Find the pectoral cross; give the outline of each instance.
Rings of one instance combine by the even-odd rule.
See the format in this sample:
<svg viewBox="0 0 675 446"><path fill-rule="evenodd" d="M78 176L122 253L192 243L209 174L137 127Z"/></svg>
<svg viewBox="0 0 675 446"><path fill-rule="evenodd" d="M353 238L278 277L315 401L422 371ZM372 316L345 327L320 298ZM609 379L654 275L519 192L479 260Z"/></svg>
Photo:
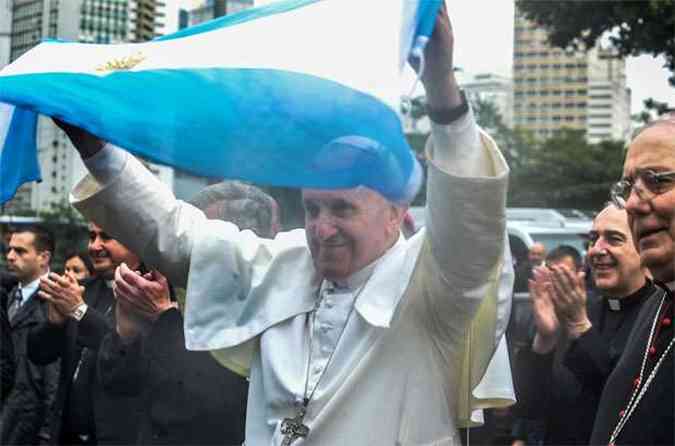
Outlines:
<svg viewBox="0 0 675 446"><path fill-rule="evenodd" d="M296 416L292 418L284 418L282 422L280 430L284 437L281 446L291 446L293 442L300 438L306 438L311 430L307 425L303 424L304 417L306 413L306 408L304 404L298 408Z"/></svg>

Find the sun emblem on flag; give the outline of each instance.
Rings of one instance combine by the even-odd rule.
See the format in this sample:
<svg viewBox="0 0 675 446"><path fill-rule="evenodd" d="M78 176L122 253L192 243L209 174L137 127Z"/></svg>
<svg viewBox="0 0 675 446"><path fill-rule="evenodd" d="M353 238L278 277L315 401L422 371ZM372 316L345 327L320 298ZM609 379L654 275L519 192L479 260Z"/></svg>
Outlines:
<svg viewBox="0 0 675 446"><path fill-rule="evenodd" d="M96 67L96 71L101 72L107 72L116 71L127 70L131 69L147 58L142 54L143 53L138 52L134 54L126 57L118 58L109 61L103 64Z"/></svg>

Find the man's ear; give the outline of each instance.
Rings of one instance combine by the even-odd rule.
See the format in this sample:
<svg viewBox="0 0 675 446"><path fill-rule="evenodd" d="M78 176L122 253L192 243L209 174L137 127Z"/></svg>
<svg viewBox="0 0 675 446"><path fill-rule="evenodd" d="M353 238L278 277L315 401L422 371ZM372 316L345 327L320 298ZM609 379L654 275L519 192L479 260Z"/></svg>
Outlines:
<svg viewBox="0 0 675 446"><path fill-rule="evenodd" d="M390 204L391 210L391 217L392 231L398 232L399 231L404 218L406 211L407 213L408 207L406 206L401 206Z"/></svg>
<svg viewBox="0 0 675 446"><path fill-rule="evenodd" d="M45 261L44 265L42 266L49 266L51 262L52 256L52 255L51 251L46 250L39 252L39 255L43 257Z"/></svg>

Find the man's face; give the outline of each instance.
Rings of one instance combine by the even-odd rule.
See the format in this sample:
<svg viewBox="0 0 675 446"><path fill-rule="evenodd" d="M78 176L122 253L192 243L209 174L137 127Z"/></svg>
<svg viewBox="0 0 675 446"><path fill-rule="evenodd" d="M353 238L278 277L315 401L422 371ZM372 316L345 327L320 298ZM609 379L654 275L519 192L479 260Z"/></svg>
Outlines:
<svg viewBox="0 0 675 446"><path fill-rule="evenodd" d="M628 220L634 242L641 258L642 264L650 270L655 278L664 282L669 282L675 279L673 268L673 263L675 256L673 229L673 215L675 207L675 189L671 189L648 200L642 200L633 192L626 203L626 209L628 213ZM637 172L648 169L658 172L671 171L675 170L675 126L661 125L646 130L637 137L630 146L624 165L623 178L634 178Z"/></svg>
<svg viewBox="0 0 675 446"><path fill-rule="evenodd" d="M341 280L360 270L381 256L397 239L404 212L403 208L393 206L377 193L365 188L357 188L346 190L303 190L303 202L305 210L305 223L307 239L316 269L325 278L331 280Z"/></svg>
<svg viewBox="0 0 675 446"><path fill-rule="evenodd" d="M49 260L51 254L47 251L37 251L34 245L35 235L31 232L15 232L10 239L7 257L8 266L10 271L14 272L20 283L24 285L31 282L47 271Z"/></svg>
<svg viewBox="0 0 675 446"><path fill-rule="evenodd" d="M544 245L540 243L536 243L531 246L528 252L528 259L532 265L539 265L544 261L546 251Z"/></svg>
<svg viewBox="0 0 675 446"><path fill-rule="evenodd" d="M645 274L641 267L640 257L635 248L628 224L626 211L615 208L610 206L601 212L595 219L589 235L591 243L588 253L588 257L595 286L609 296L616 297L624 297L638 290L645 283Z"/></svg>
<svg viewBox="0 0 675 446"><path fill-rule="evenodd" d="M138 257L134 254L121 243L112 238L94 223L89 223L89 234L88 251L96 272L107 279L112 278L115 268L122 263L126 263L132 269L136 268L140 263Z"/></svg>
<svg viewBox="0 0 675 446"><path fill-rule="evenodd" d="M574 260L571 256L565 256L559 259L551 260L546 260L546 264L549 268L556 266L565 266L571 271L576 274L578 271L577 266Z"/></svg>

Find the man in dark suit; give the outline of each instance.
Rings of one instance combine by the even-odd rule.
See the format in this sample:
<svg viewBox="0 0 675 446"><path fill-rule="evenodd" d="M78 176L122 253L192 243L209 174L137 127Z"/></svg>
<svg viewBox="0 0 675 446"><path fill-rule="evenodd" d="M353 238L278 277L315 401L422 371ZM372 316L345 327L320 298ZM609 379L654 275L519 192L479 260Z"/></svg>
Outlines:
<svg viewBox="0 0 675 446"><path fill-rule="evenodd" d="M47 320L47 304L37 297L40 278L48 273L54 247L54 240L51 234L43 228L35 226L17 230L12 234L7 255L8 268L15 274L19 282L9 293L4 295L2 306L7 309L16 366L12 388L6 398L2 414L1 444L37 444L49 438L46 420L53 409L58 379L58 361L48 365L36 365L29 361L26 354L28 333L35 326Z"/></svg>
<svg viewBox="0 0 675 446"><path fill-rule="evenodd" d="M97 380L96 360L101 341L114 327L115 301L111 290L113 274L116 267L123 262L135 269L140 267L139 258L120 243L110 237L96 225L90 222L88 250L97 274L95 278L80 285L74 277L51 274L41 281L39 296L48 304L49 318L29 333L28 355L35 364L53 364L60 359L61 365L55 414L49 420L52 444L127 444L133 441L136 416L134 409L137 405L135 399L110 397L103 392Z"/></svg>
<svg viewBox="0 0 675 446"><path fill-rule="evenodd" d="M142 275L122 264L116 273L115 286L118 302L117 330L107 336L100 350L99 365L102 381L110 393L142 395L142 410L139 433L135 444L171 445L200 444L238 445L243 442L248 384L246 379L219 365L209 352L186 350L182 314L171 301L168 284L165 278L155 271ZM241 229L250 229L260 236L272 238L279 229L277 204L273 199L255 187L236 182L227 182L209 186L190 200L210 218L234 222Z"/></svg>

